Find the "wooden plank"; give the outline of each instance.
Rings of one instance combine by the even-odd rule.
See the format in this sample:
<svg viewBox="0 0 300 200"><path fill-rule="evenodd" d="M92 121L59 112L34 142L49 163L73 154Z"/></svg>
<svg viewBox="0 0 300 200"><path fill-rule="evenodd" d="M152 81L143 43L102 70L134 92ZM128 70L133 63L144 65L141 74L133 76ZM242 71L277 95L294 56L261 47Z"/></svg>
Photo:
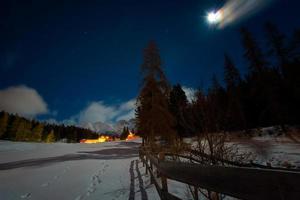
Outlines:
<svg viewBox="0 0 300 200"><path fill-rule="evenodd" d="M300 198L300 191L299 187L300 183L300 173L296 172L289 172L277 170L273 170L249 168L232 167L212 166L206 166L197 164L176 162L165 161L157 163L158 170L166 176L171 179L194 186L229 195L235 197L243 199L281 199L295 200ZM155 159L150 156L150 160Z"/></svg>
<svg viewBox="0 0 300 200"><path fill-rule="evenodd" d="M181 200L181 199L167 192L164 192L161 188L157 181L157 179L156 179L154 174L148 163L145 162L145 159L141 159L143 160L141 161L145 163L145 165L148 165L148 169L150 169L149 172L152 180L161 199L164 200Z"/></svg>
<svg viewBox="0 0 300 200"><path fill-rule="evenodd" d="M167 179L163 174L161 177L161 180L162 190L167 193L168 192L168 188ZM162 151L159 155L159 162L161 162L165 160L165 156L163 152Z"/></svg>

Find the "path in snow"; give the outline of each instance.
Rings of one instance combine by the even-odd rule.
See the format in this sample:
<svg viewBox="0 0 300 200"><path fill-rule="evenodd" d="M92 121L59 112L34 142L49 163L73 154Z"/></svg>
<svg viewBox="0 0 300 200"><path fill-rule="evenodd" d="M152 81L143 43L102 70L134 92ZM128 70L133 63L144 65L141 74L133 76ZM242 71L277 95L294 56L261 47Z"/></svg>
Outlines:
<svg viewBox="0 0 300 200"><path fill-rule="evenodd" d="M138 165L138 160L136 160L136 169L137 175L139 182L139 187L141 194L141 199L144 200L148 200L147 192L146 191L144 187L144 184L141 173L140 173Z"/></svg>
<svg viewBox="0 0 300 200"><path fill-rule="evenodd" d="M119 159L123 159L130 158L138 156L138 154L137 147L133 148L121 148L105 149L97 151L94 151L78 152L82 154L68 154L60 156L43 158L31 159L24 160L5 163L1 163L0 166L0 170L5 170L24 167L36 166L40 166L47 165L51 163L63 162L68 161L84 160L91 159L100 159L104 160Z"/></svg>
<svg viewBox="0 0 300 200"><path fill-rule="evenodd" d="M129 200L134 200L135 194L135 182L134 171L133 167L134 169L134 161L131 161L129 172L130 174L130 187Z"/></svg>

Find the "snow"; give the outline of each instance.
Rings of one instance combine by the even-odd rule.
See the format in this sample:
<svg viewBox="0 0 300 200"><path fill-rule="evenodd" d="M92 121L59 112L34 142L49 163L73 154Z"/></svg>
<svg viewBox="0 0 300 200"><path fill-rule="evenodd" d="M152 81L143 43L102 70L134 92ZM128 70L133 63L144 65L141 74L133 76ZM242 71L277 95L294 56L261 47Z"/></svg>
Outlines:
<svg viewBox="0 0 300 200"><path fill-rule="evenodd" d="M77 144L55 143L51 144L39 143L28 143L18 142L0 141L0 200L23 199L41 199L45 200L49 199L79 200L88 199L115 200L128 199L130 188L130 177L129 168L132 161L134 161L134 177L137 177L136 165L138 154L137 150L140 140L135 141L123 142L111 142L95 144ZM159 199L159 198L154 186L150 184L149 177L145 175L145 170L138 161L138 168L143 180L144 187L149 199ZM139 189L139 181L135 178L135 195L136 199L141 199L141 193Z"/></svg>
<svg viewBox="0 0 300 200"><path fill-rule="evenodd" d="M284 137L278 138L277 139L269 137L255 137L250 140L246 141L240 141L235 143L238 147L241 152L253 152L256 157L254 162L264 165L270 164L274 167L287 167L296 168L300 169L300 143L296 143L291 141Z"/></svg>
<svg viewBox="0 0 300 200"><path fill-rule="evenodd" d="M293 136L293 140L292 138L284 134L280 135L275 134L271 135L267 132L274 131L273 126L268 128L264 128L261 135L254 136L250 138L232 138L224 144L230 147L234 146L238 150L238 154L249 153L249 152L253 154L254 158L253 162L258 164L265 165L270 165L273 167L289 168L300 169L300 139L298 142L296 136ZM191 145L192 148L196 148L197 145L196 138L185 138L184 142Z"/></svg>
<svg viewBox="0 0 300 200"><path fill-rule="evenodd" d="M142 140L135 140L126 142L109 142L94 144L87 144L77 143L73 144L61 143L51 143L53 144L0 141L0 200L23 199L45 199L86 200L84 199L119 200L128 199L132 187L131 180L134 179L133 192L136 200L142 199L146 195L148 200L158 200L159 198L155 186L150 184L150 176L145 174L145 169L140 161L138 161L138 153L137 149ZM255 162L262 164L270 163L272 166L281 167L285 167L288 165L293 168L300 168L300 144L292 141L285 137L273 137L265 135L260 137L254 137L250 139L241 139L231 142L231 144L237 145L240 152L253 152L257 157ZM168 179L168 184L169 192L183 199L191 199L191 195L186 185L182 183ZM193 143L192 138L185 142ZM130 166L134 169L130 171Z"/></svg>

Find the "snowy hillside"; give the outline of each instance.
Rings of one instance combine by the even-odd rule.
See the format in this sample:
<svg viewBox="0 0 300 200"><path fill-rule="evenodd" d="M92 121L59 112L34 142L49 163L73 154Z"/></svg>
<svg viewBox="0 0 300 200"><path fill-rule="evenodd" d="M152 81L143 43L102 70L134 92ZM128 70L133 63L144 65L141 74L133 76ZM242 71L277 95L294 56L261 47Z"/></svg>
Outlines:
<svg viewBox="0 0 300 200"><path fill-rule="evenodd" d="M128 127L130 130L135 129L135 119L134 119L127 120L122 120L118 121L114 124L110 124L99 121L94 123L84 123L80 125L81 127L95 131L99 133L115 133L120 134L122 131L124 127Z"/></svg>

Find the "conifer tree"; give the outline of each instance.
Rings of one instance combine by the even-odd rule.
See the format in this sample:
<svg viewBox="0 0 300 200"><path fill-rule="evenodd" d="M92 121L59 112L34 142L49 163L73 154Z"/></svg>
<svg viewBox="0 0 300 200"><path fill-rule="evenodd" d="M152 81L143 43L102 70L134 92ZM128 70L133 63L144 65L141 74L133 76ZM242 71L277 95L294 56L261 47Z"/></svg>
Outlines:
<svg viewBox="0 0 300 200"><path fill-rule="evenodd" d="M270 66L268 62L266 61L265 56L261 49L254 39L251 33L245 29L241 30L245 52L245 57L249 63L249 74L246 81L247 81L246 94L248 101L245 107L247 107L247 122L250 122L250 127L265 126L269 126L273 124L282 124L284 120L283 116L285 115L281 105L282 104L281 95L282 88L279 88L282 84L280 75L277 69ZM271 47L272 51L276 54L280 63L287 63L288 58L286 56L284 44L284 38L278 31L276 34L276 28L269 24L267 28L269 32L269 41L274 43ZM287 67L278 67L284 69Z"/></svg>
<svg viewBox="0 0 300 200"><path fill-rule="evenodd" d="M44 127L43 124L39 123L37 123L34 127L32 131L32 140L35 141L41 141L42 139L42 135Z"/></svg>
<svg viewBox="0 0 300 200"><path fill-rule="evenodd" d="M247 116L246 120L250 127L261 126L266 125L265 120L268 119L270 107L269 107L271 99L269 97L271 91L270 84L268 81L268 77L271 71L268 67L268 63L265 58L264 54L251 33L247 29L243 28L241 30L242 38L242 42L244 46L245 51L244 55L249 64L248 70L249 68L245 90L246 88L245 94L247 102L246 102L245 106L247 109Z"/></svg>
<svg viewBox="0 0 300 200"><path fill-rule="evenodd" d="M128 137L129 133L129 131L128 127L125 127L124 125L123 130L120 136L120 140L124 140Z"/></svg>
<svg viewBox="0 0 300 200"><path fill-rule="evenodd" d="M239 72L235 66L233 62L229 56L225 54L224 71L224 77L226 86L227 102L226 115L225 113L226 119L226 130L232 131L233 130L240 130L245 128L245 118L244 113L242 108L241 91L241 78Z"/></svg>
<svg viewBox="0 0 300 200"><path fill-rule="evenodd" d="M241 79L239 71L238 71L233 62L231 58L226 54L225 53L224 70L224 82L225 80L227 90L231 90L239 86L241 82Z"/></svg>
<svg viewBox="0 0 300 200"><path fill-rule="evenodd" d="M144 139L148 142L153 143L156 136L159 136L168 143L170 144L174 141L176 137L176 133L173 129L174 125L174 120L168 108L168 101L170 89L162 68L161 60L157 46L154 42L150 42L148 46L144 51L144 61L141 67L143 81L142 82L142 88L137 100L137 104L138 110L137 116L138 132L141 132Z"/></svg>
<svg viewBox="0 0 300 200"><path fill-rule="evenodd" d="M227 101L226 96L224 89L220 84L215 74L212 78L212 85L208 92L207 99L207 101L205 111L205 125L207 132L217 132L221 130L224 130L225 126L225 113L226 105Z"/></svg>
<svg viewBox="0 0 300 200"><path fill-rule="evenodd" d="M284 34L280 33L277 27L273 24L269 22L265 24L265 30L269 48L270 52L270 54L274 56L277 60L277 67L283 74L285 77L287 74L289 69L290 56L290 52L288 47L286 43L286 39Z"/></svg>
<svg viewBox="0 0 300 200"><path fill-rule="evenodd" d="M24 119L20 119L18 124L16 128L16 134L15 132L16 136L15 139L18 141L23 141L29 138L27 138L26 121Z"/></svg>
<svg viewBox="0 0 300 200"><path fill-rule="evenodd" d="M9 120L9 116L7 112L2 111L0 114L0 138L2 138L2 136L6 133L8 126Z"/></svg>
<svg viewBox="0 0 300 200"><path fill-rule="evenodd" d="M185 93L182 88L180 84L174 85L170 93L169 104L169 108L171 113L172 113L175 120L175 127L174 127L176 131L178 136L181 138L189 134L190 129L190 125L188 124L187 115L188 101Z"/></svg>
<svg viewBox="0 0 300 200"><path fill-rule="evenodd" d="M47 136L46 141L46 143L50 143L55 142L55 137L54 132L52 129Z"/></svg>
<svg viewBox="0 0 300 200"><path fill-rule="evenodd" d="M191 119L191 123L194 131L192 132L196 135L200 135L203 134L204 131L206 131L205 126L205 113L206 101L206 97L202 90L200 89L196 90L195 99L192 103L191 106L191 112L190 112L192 116Z"/></svg>
<svg viewBox="0 0 300 200"><path fill-rule="evenodd" d="M19 116L17 115L11 117L11 121L8 127L7 134L7 138L13 140L17 139L16 138L16 134L19 124L19 123L21 120Z"/></svg>
<svg viewBox="0 0 300 200"><path fill-rule="evenodd" d="M294 31L290 44L292 64L291 65L289 74L287 82L288 82L288 87L291 91L291 95L289 97L290 103L289 101L290 108L289 112L290 118L290 122L291 120L293 124L300 124L300 120L299 116L300 110L300 103L299 105L300 99L300 66L300 30L299 28Z"/></svg>
<svg viewBox="0 0 300 200"><path fill-rule="evenodd" d="M253 36L246 28L242 28L241 30L242 40L243 45L245 49L244 57L248 60L249 64L249 69L250 75L253 73L261 73L263 70L267 65L268 64L261 49L255 40Z"/></svg>

